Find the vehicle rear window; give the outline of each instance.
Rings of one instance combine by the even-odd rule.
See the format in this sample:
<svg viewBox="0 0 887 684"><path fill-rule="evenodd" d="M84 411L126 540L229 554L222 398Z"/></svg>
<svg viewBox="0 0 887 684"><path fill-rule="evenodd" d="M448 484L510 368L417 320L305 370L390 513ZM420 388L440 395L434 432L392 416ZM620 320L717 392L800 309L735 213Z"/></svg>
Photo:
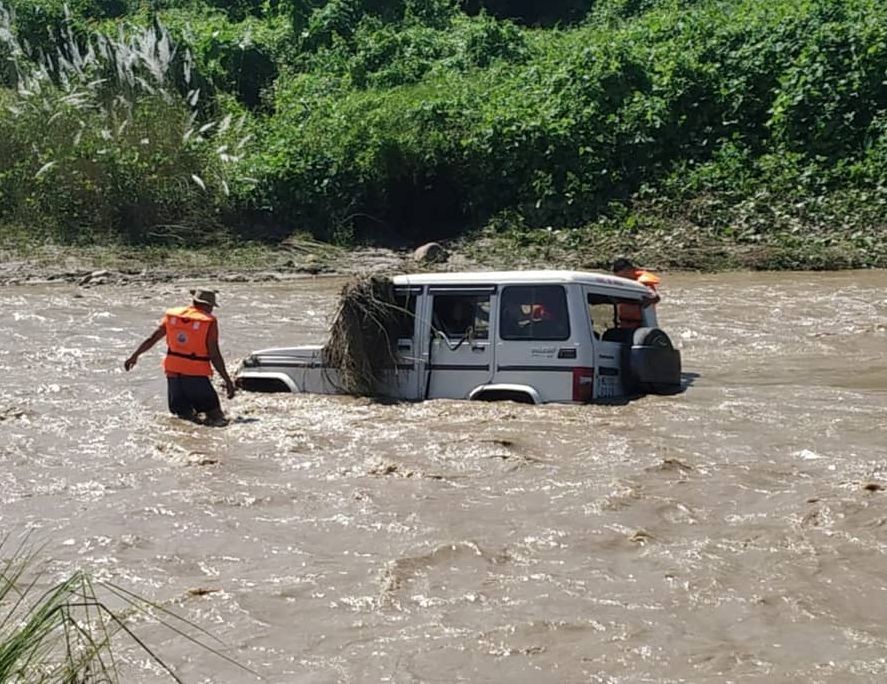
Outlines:
<svg viewBox="0 0 887 684"><path fill-rule="evenodd" d="M551 341L569 339L570 329L565 289L558 285L540 285L538 286L509 286L504 288L501 295L500 318L500 338L506 340Z"/></svg>

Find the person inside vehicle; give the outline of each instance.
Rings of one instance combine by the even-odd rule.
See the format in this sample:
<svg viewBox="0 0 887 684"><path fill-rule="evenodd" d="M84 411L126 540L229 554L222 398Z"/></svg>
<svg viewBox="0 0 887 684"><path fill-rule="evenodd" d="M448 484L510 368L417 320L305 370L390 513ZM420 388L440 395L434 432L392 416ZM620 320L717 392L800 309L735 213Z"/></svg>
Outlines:
<svg viewBox="0 0 887 684"><path fill-rule="evenodd" d="M530 314L531 310L531 305L523 304L513 300L505 301L502 311L501 319L502 331L502 336L509 338L520 337L527 336L525 330L531 322Z"/></svg>
<svg viewBox="0 0 887 684"><path fill-rule="evenodd" d="M649 293L640 303L622 302L617 305L617 327L624 329L634 329L640 327L643 319L642 310L647 307L656 305L661 299L657 291L661 279L656 275L648 271L635 267L631 261L625 258L619 258L614 261L612 270L616 276L630 279L645 285Z"/></svg>
<svg viewBox="0 0 887 684"><path fill-rule="evenodd" d="M530 305L530 319L533 323L544 321L549 321L553 319L553 316L549 308L543 303L535 303Z"/></svg>
<svg viewBox="0 0 887 684"><path fill-rule="evenodd" d="M472 331L474 320L473 307L460 298L451 298L445 305L440 307L439 318L439 324L442 330L448 338L455 339L467 337Z"/></svg>
<svg viewBox="0 0 887 684"><path fill-rule="evenodd" d="M125 371L130 371L137 364L139 357L165 337L168 347L163 366L167 379L168 407L170 412L180 418L188 420L198 420L200 414L204 414L208 425L222 426L228 422L221 408L218 396L210 381L214 367L224 382L229 400L235 396L235 386L227 371L218 343L218 322L212 312L216 305L216 291L205 289L191 290L192 302L189 306L168 309L151 336L144 340L124 364Z"/></svg>
<svg viewBox="0 0 887 684"><path fill-rule="evenodd" d="M568 323L566 314L558 304L556 300L551 300L544 296L529 306L529 319L533 326L533 336L547 339L554 339L568 334Z"/></svg>

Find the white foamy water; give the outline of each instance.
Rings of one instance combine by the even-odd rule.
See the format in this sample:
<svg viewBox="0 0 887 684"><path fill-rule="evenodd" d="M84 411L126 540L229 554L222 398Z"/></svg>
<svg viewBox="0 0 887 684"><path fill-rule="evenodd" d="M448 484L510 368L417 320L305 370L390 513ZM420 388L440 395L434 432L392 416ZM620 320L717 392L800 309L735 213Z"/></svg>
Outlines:
<svg viewBox="0 0 887 684"><path fill-rule="evenodd" d="M122 361L151 330L165 307L180 304L188 285L82 289L69 285L0 288L0 531L45 546L50 579L82 566L175 611L224 640L224 651L272 682L457 681L582 682L740 680L824 681L880 680L887 671L887 491L887 381L887 273L667 275L659 318L682 350L689 389L676 397L647 397L624 406L533 406L446 401L382 405L355 398L242 394L224 405L235 421L225 430L188 425L167 416L159 347L127 375ZM221 343L229 364L255 348L321 341L341 282L321 279L279 284L221 284ZM144 618L135 629L188 682L244 682L250 676ZM162 681L162 673L136 650L124 647L124 681Z"/></svg>

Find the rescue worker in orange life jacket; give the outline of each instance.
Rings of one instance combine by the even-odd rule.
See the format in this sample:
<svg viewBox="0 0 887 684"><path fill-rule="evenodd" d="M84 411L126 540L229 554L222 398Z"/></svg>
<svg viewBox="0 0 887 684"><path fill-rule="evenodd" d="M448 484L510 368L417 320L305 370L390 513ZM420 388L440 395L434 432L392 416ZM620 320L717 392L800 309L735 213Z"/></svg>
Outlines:
<svg viewBox="0 0 887 684"><path fill-rule="evenodd" d="M617 304L617 310L618 328L632 329L641 327L643 318L642 309L656 304L661 300L656 288L662 282L659 277L645 270L637 268L628 259L621 258L614 260L613 269L614 275L634 280L646 286L650 294L642 300L641 304L625 303Z"/></svg>
<svg viewBox="0 0 887 684"><path fill-rule="evenodd" d="M196 420L199 414L205 414L207 423L217 425L224 425L226 420L221 408L218 396L210 381L214 367L225 383L228 399L235 396L235 385L229 376L218 345L218 323L212 312L216 305L216 291L203 289L191 290L192 302L190 306L172 308L166 311L157 328L124 363L125 370L129 371L136 365L138 358L165 337L168 347L163 366L167 379L169 412L183 419Z"/></svg>

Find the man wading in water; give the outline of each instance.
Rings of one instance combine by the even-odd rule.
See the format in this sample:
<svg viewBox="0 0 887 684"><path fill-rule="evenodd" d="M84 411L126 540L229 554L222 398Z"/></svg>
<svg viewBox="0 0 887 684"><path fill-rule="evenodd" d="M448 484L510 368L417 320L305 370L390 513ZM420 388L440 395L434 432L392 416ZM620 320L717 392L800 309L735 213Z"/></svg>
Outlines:
<svg viewBox="0 0 887 684"><path fill-rule="evenodd" d="M228 399L234 398L235 386L228 374L218 344L218 323L212 312L216 305L216 292L212 290L197 289L190 291L193 296L192 305L167 310L154 333L144 341L125 362L124 367L127 372L135 366L140 356L165 337L169 348L163 363L168 385L168 404L170 412L183 419L196 420L200 413L205 413L207 424L218 426L226 425L227 421L221 409L218 396L210 381L213 366L225 382Z"/></svg>

